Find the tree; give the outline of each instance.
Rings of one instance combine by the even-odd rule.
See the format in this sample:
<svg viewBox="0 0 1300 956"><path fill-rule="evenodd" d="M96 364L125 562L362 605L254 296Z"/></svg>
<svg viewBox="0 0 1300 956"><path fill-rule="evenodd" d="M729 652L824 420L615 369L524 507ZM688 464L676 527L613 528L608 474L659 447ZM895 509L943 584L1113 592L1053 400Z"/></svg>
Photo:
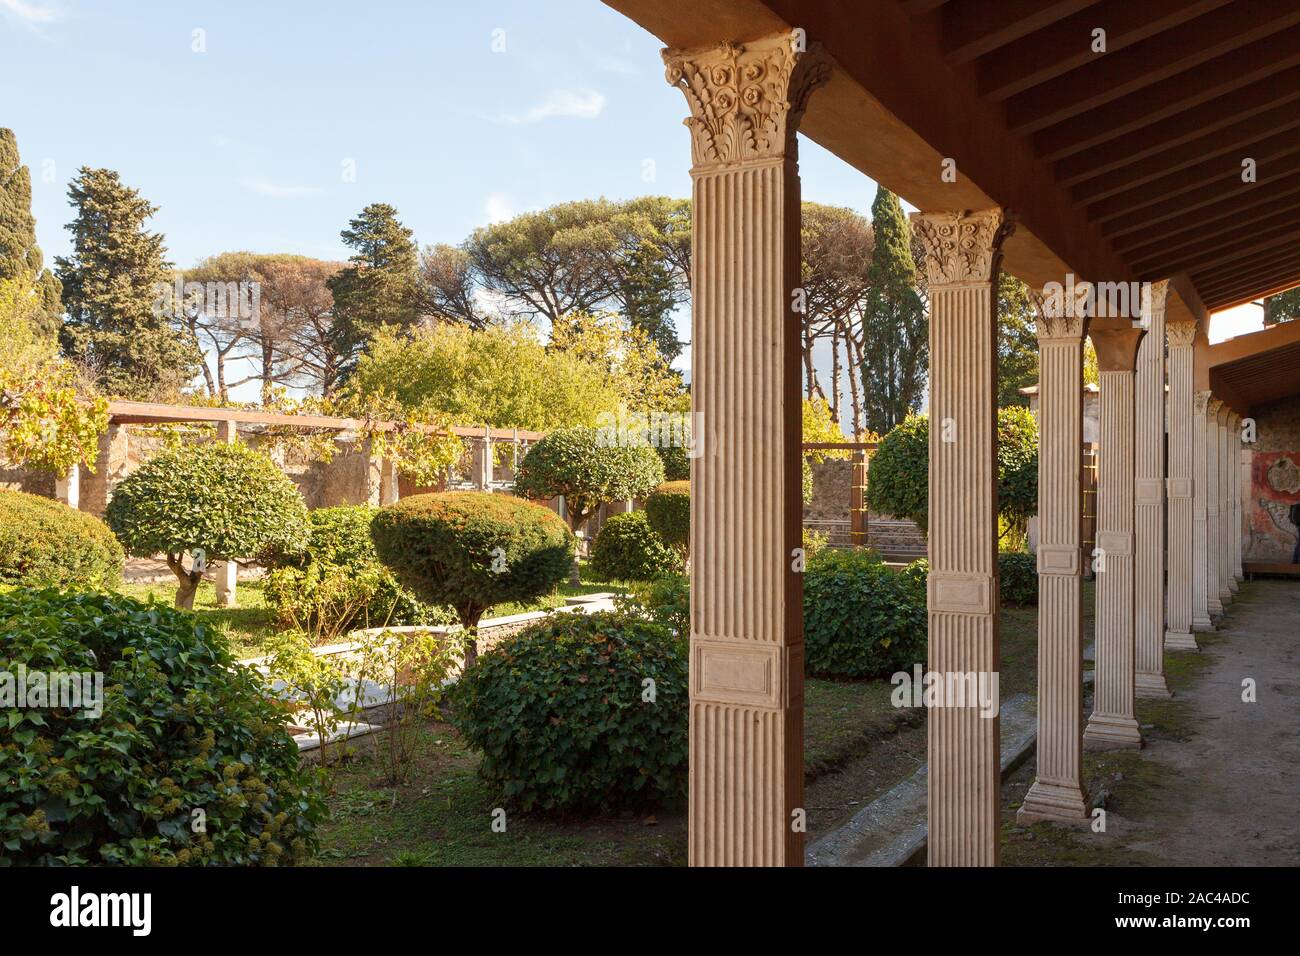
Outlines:
<svg viewBox="0 0 1300 956"><path fill-rule="evenodd" d="M201 357L196 343L177 318L179 308L170 295L170 265L166 262L163 235L146 231L145 223L158 209L123 183L115 171L82 167L69 189L70 203L77 210L74 220L66 228L73 234L73 254L55 259L67 317L59 335L65 354L92 369L100 387L110 395L139 400L166 400L172 398L195 377Z"/></svg>
<svg viewBox="0 0 1300 956"><path fill-rule="evenodd" d="M573 562L574 540L557 515L549 509L511 496L477 492L448 492L410 496L380 510L371 525L371 533L380 561L394 573L399 582L429 604L453 606L467 634L465 668L472 669L477 657L476 627L485 610L498 603L530 600L552 591Z"/></svg>
<svg viewBox="0 0 1300 956"><path fill-rule="evenodd" d="M29 169L21 164L15 136L11 130L0 127L0 282L15 283L28 287L31 300L29 319L38 335L51 337L56 334L62 318L61 286L56 276L44 268L42 252L36 242L35 220L31 212L31 183Z"/></svg>
<svg viewBox="0 0 1300 956"><path fill-rule="evenodd" d="M875 242L869 275L870 279L863 332L864 350L861 368L865 424L869 429L883 433L890 430L919 407L928 371L928 322L917 288L917 272L912 250L911 233L897 197L881 186L872 205L872 224Z"/></svg>
<svg viewBox="0 0 1300 956"><path fill-rule="evenodd" d="M683 349L671 314L677 307L690 300L691 209L689 201L659 196L647 196L634 199L620 205L611 223L617 242L611 268L615 275L614 299L630 325L645 332L667 362L673 362Z"/></svg>
<svg viewBox="0 0 1300 956"><path fill-rule="evenodd" d="M1281 322L1293 320L1300 316L1300 288L1296 288L1268 297L1264 302L1264 325L1269 325Z"/></svg>
<svg viewBox="0 0 1300 956"><path fill-rule="evenodd" d="M257 558L268 554L295 554L307 548L310 527L303 499L290 479L265 455L238 444L217 443L204 445L187 445L152 458L117 484L104 517L130 556L147 557L162 553L179 582L176 607L190 610L207 562ZM191 568L183 566L186 553L192 557Z"/></svg>
<svg viewBox="0 0 1300 956"><path fill-rule="evenodd" d="M668 361L645 329L615 313L592 314L578 313L562 316L553 323L551 334L551 350L574 355L596 375L608 389L619 394L622 406L637 411L666 411L682 393L681 376L669 366Z"/></svg>
<svg viewBox="0 0 1300 956"><path fill-rule="evenodd" d="M684 564L689 561L690 539L690 481L675 481L660 483L646 501L645 510L650 527L659 534L663 541L678 552Z"/></svg>
<svg viewBox="0 0 1300 956"><path fill-rule="evenodd" d="M1028 398L1020 393L1019 389L1035 384L1039 375L1039 357L1036 330L1036 317L1028 286L1008 273L1002 272L999 277L997 305L998 331L997 359L998 363L998 407L1017 405L1028 407Z"/></svg>
<svg viewBox="0 0 1300 956"><path fill-rule="evenodd" d="M608 503L644 497L665 480L660 456L649 445L638 443L614 444L601 429L585 427L556 429L531 447L520 465L515 484L515 493L527 498L546 500L559 496L564 496L565 510L570 529L577 535L600 506ZM578 566L575 560L570 578L571 583L579 583Z"/></svg>
<svg viewBox="0 0 1300 956"><path fill-rule="evenodd" d="M420 317L420 292L417 251L411 230L400 224L395 207L385 203L372 203L340 233L343 241L353 252L347 265L332 276L327 284L334 298L334 319L346 344L344 350L355 356L372 336L385 326L404 328L414 325Z"/></svg>
<svg viewBox="0 0 1300 956"><path fill-rule="evenodd" d="M492 318L477 297L479 290L470 255L463 249L444 244L425 247L420 256L420 286L422 311L441 321L461 323L478 330L486 327Z"/></svg>

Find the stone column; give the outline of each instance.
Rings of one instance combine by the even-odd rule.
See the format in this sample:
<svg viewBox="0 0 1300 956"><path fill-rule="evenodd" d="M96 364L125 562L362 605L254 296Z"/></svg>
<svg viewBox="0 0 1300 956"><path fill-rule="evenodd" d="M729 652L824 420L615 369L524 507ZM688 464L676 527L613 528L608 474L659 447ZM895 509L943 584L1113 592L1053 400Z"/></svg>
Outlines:
<svg viewBox="0 0 1300 956"><path fill-rule="evenodd" d="M101 518L111 495L111 488L126 475L129 463L129 434L126 425L110 423L106 431L99 436L94 468L83 475L79 492L80 509Z"/></svg>
<svg viewBox="0 0 1300 956"><path fill-rule="evenodd" d="M379 503L381 506L391 504L400 499L399 473L395 462L392 458L384 457L381 462L380 495Z"/></svg>
<svg viewBox="0 0 1300 956"><path fill-rule="evenodd" d="M1230 517L1229 510L1230 499L1228 490L1229 474L1228 437L1228 421L1232 413L1229 406L1222 404L1218 410L1216 434L1218 445L1217 463L1218 469L1218 481L1217 490L1219 530L1218 545L1216 552L1218 568L1219 596L1222 606L1226 608L1232 601L1233 585L1228 554Z"/></svg>
<svg viewBox="0 0 1300 956"><path fill-rule="evenodd" d="M74 463L65 476L56 479L55 486L55 498L75 510L80 508L80 467L79 463Z"/></svg>
<svg viewBox="0 0 1300 956"><path fill-rule="evenodd" d="M1207 605L1210 618L1214 622L1223 615L1219 577L1220 524L1219 517L1220 497L1219 490L1220 470L1218 461L1220 449L1217 420L1223 406L1221 401L1211 396L1207 404L1205 435L1206 457L1206 523Z"/></svg>
<svg viewBox="0 0 1300 956"><path fill-rule="evenodd" d="M690 109L694 222L692 418L710 431L705 454L693 462L690 696L689 861L692 865L802 865L804 852L802 583L792 556L801 543L801 318L791 310L800 280L800 197L795 133L811 92L829 79L830 66L816 45L797 52L790 34L739 44L730 43L693 51L665 50L668 83L682 90Z"/></svg>
<svg viewBox="0 0 1300 956"><path fill-rule="evenodd" d="M929 670L943 675L970 674L987 681L999 668L996 459L996 288L1003 242L1013 227L1002 210L912 214L912 225L924 248L930 298L929 467ZM999 856L1000 818L1000 725L997 716L982 716L978 707L941 706L928 710L928 861L931 866L997 865Z"/></svg>
<svg viewBox="0 0 1300 956"><path fill-rule="evenodd" d="M1244 536L1243 519L1244 507L1242 489L1242 465L1241 416L1237 416L1233 431L1229 440L1231 465L1233 514L1232 525L1232 538L1233 574L1236 581L1244 581L1243 556L1243 540Z"/></svg>
<svg viewBox="0 0 1300 956"><path fill-rule="evenodd" d="M1038 302L1037 333L1040 356L1039 401L1038 569L1039 579L1038 652L1038 735L1035 779L1016 816L1020 825L1046 819L1085 824L1090 818L1081 774L1082 748L1081 468L1082 462L1083 352L1086 318L1047 314Z"/></svg>
<svg viewBox="0 0 1300 956"><path fill-rule="evenodd" d="M1193 631L1215 631L1211 612L1209 580L1209 555L1210 465L1212 458L1208 438L1211 415L1210 405L1213 400L1211 392L1204 391L1194 394L1193 440Z"/></svg>
<svg viewBox="0 0 1300 956"><path fill-rule="evenodd" d="M1167 621L1165 635L1165 649L1197 649L1192 633L1194 596L1194 488L1193 476L1194 456L1193 345L1197 327L1196 322L1173 322L1166 327L1169 357L1169 397L1167 509L1168 530Z"/></svg>
<svg viewBox="0 0 1300 956"><path fill-rule="evenodd" d="M1165 619L1165 409L1165 310L1168 282L1160 281L1149 284L1143 298L1143 323L1147 331L1139 346L1135 379L1135 553L1134 571L1135 639L1135 693L1145 697L1170 697L1163 670Z"/></svg>
<svg viewBox="0 0 1300 956"><path fill-rule="evenodd" d="M224 607L233 607L237 605L237 585L238 563L232 559L227 561L214 561L211 566L215 586L217 603ZM237 441L237 425L232 421L222 421L217 423L217 441L231 445Z"/></svg>
<svg viewBox="0 0 1300 956"><path fill-rule="evenodd" d="M1143 328L1117 326L1104 331L1094 328L1090 333L1097 351L1100 374L1100 413L1097 540L1099 555L1096 594L1094 709L1084 732L1084 746L1089 749L1141 748L1142 740L1135 714L1134 495L1135 364Z"/></svg>

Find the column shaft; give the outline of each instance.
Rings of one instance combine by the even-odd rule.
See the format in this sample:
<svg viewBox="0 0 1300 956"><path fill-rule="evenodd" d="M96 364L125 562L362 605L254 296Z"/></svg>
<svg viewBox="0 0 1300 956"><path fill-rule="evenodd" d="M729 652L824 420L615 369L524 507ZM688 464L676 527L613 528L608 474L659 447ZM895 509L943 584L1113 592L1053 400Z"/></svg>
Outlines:
<svg viewBox="0 0 1300 956"><path fill-rule="evenodd" d="M1094 708L1083 735L1086 749L1134 748L1143 745L1135 714L1134 494L1135 476L1134 448L1135 434L1135 359L1142 332L1141 328L1091 333L1098 353L1100 369L1100 419L1097 542L1100 560L1097 576L1096 599Z"/></svg>
<svg viewBox="0 0 1300 956"><path fill-rule="evenodd" d="M1019 824L1045 819L1081 823L1090 819L1082 779L1082 649L1081 558L1082 372L1084 319L1039 313L1038 332L1040 360L1039 403L1038 571L1039 575L1038 654L1038 734L1035 778L1016 816Z"/></svg>
<svg viewBox="0 0 1300 956"><path fill-rule="evenodd" d="M997 551L996 428L996 288L1002 244L1011 227L1000 209L965 215L958 213L913 214L913 228L924 246L930 298L929 560L929 670L942 676L971 675L987 681L999 666ZM997 865L1000 839L1000 723L996 715L982 716L978 706L939 706L928 710L928 859L931 866Z"/></svg>
<svg viewBox="0 0 1300 956"><path fill-rule="evenodd" d="M1222 528L1219 517L1221 495L1219 487L1221 472L1219 461L1221 450L1218 431L1218 416L1222 408L1222 402L1211 397L1207 407L1205 434L1206 454L1206 520L1207 602L1209 615L1212 621L1222 616L1223 612L1220 583L1220 543Z"/></svg>
<svg viewBox="0 0 1300 956"><path fill-rule="evenodd" d="M1170 697L1163 670L1164 639L1165 525L1165 308L1167 281L1151 283L1143 305L1146 333L1139 346L1135 383L1135 683L1136 693L1142 696Z"/></svg>
<svg viewBox="0 0 1300 956"><path fill-rule="evenodd" d="M801 321L792 310L793 291L800 283L800 196L795 131L810 92L829 78L829 67L814 45L807 54L793 51L788 35L697 51L665 51L668 81L683 90L691 110L694 245L692 418L707 429L706 453L693 461L689 823L689 860L692 865L802 865L804 840L802 730L803 692L802 581L791 560L801 541L800 463Z"/></svg>
<svg viewBox="0 0 1300 956"><path fill-rule="evenodd" d="M1197 327L1195 322L1177 322L1167 325L1169 394L1167 509L1168 532L1167 613L1165 643L1166 649L1196 649L1192 634L1194 595L1194 506L1193 467L1194 463L1193 344Z"/></svg>
<svg viewBox="0 0 1300 956"><path fill-rule="evenodd" d="M1218 444L1218 468L1219 544L1216 552L1217 558L1220 603L1225 607L1232 602L1233 584L1229 554L1230 527L1229 492L1228 420L1232 410L1224 403L1218 411L1216 433Z"/></svg>
<svg viewBox="0 0 1300 956"><path fill-rule="evenodd" d="M233 560L213 561L212 567L217 603L225 607L233 607L237 605L237 586L238 564ZM237 441L237 425L232 421L217 422L217 441L231 445Z"/></svg>
<svg viewBox="0 0 1300 956"><path fill-rule="evenodd" d="M1244 577L1241 567L1241 547L1242 531L1241 524L1240 465L1240 425L1242 416L1234 412L1230 419L1227 438L1228 483L1229 499L1229 547L1228 551L1229 569L1229 577L1234 594L1238 589L1238 584Z"/></svg>

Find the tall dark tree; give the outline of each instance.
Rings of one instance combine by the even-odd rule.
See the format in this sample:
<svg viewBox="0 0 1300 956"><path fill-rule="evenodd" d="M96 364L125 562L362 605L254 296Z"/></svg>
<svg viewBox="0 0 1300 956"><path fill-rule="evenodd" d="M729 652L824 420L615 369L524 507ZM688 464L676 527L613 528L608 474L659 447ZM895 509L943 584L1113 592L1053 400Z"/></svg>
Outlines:
<svg viewBox="0 0 1300 956"><path fill-rule="evenodd" d="M57 332L62 315L61 288L57 277L44 267L43 256L36 242L35 221L31 211L31 182L29 169L21 164L15 136L11 130L0 128L0 281L15 281L25 289L30 288L33 301L27 315L39 334L51 336Z"/></svg>
<svg viewBox="0 0 1300 956"><path fill-rule="evenodd" d="M1014 405L1028 406L1028 398L1020 393L1019 389L1035 384L1039 374L1039 358L1035 324L1035 315L1028 286L1005 271L999 277L997 305L998 309L998 406L1003 407Z"/></svg>
<svg viewBox="0 0 1300 956"><path fill-rule="evenodd" d="M1265 325L1294 320L1300 317L1300 288L1295 288L1272 296L1264 300L1264 321Z"/></svg>
<svg viewBox="0 0 1300 956"><path fill-rule="evenodd" d="M910 229L898 198L881 185L872 206L873 249L863 326L862 378L864 418L868 429L885 435L910 413L919 409L928 371L928 321L917 287L918 282Z"/></svg>
<svg viewBox="0 0 1300 956"><path fill-rule="evenodd" d="M67 318L59 334L64 353L94 372L99 387L108 395L139 400L170 400L196 376L201 356L194 338L184 327L175 304L168 297L171 276L162 234L145 230L145 223L158 210L111 170L82 167L69 189L70 204L77 210L74 220L65 227L73 234L73 254L55 259Z"/></svg>
<svg viewBox="0 0 1300 956"><path fill-rule="evenodd" d="M410 327L419 320L421 312L418 251L410 230L402 225L393 206L385 203L372 203L340 233L343 241L353 252L347 264L327 281L334 299L333 316L338 350L354 356L374 333L384 326Z"/></svg>

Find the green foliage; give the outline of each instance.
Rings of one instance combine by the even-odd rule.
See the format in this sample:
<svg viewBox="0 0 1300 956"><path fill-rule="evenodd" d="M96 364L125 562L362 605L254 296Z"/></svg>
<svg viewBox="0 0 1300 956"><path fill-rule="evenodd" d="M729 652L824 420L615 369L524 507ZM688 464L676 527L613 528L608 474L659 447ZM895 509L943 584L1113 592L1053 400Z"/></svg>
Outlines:
<svg viewBox="0 0 1300 956"><path fill-rule="evenodd" d="M453 694L455 724L469 745L484 752L479 774L497 789L505 804L522 810L604 812L680 801L686 794L688 759L688 704L687 659L680 645L654 624L630 615L600 614L559 614L500 643L460 680Z"/></svg>
<svg viewBox="0 0 1300 956"><path fill-rule="evenodd" d="M915 521L924 533L928 523L928 477L929 425L927 416L912 416L886 435L870 462L867 493L868 506L872 511ZM1011 524L1022 527L1037 510L1037 422L1027 408L1014 406L998 410L997 440L999 513Z"/></svg>
<svg viewBox="0 0 1300 956"><path fill-rule="evenodd" d="M121 546L103 521L50 499L17 491L0 490L0 583L29 588L76 586L80 588L112 588L119 582L124 559Z"/></svg>
<svg viewBox="0 0 1300 956"><path fill-rule="evenodd" d="M633 582L629 588L629 594L615 599L620 610L640 615L663 627L682 643L684 650L689 643L690 631L690 578L684 574L663 574L649 581Z"/></svg>
<svg viewBox="0 0 1300 956"><path fill-rule="evenodd" d="M531 447L520 466L515 485L515 493L528 498L544 500L563 494L571 528L578 531L601 504L644 497L663 481L663 467L659 457L650 446L638 443L613 443L602 429L581 426L555 430Z"/></svg>
<svg viewBox="0 0 1300 956"><path fill-rule="evenodd" d="M665 543L674 548L685 558L689 556L690 526L690 481L676 481L660 484L646 500L645 511L650 527L654 529Z"/></svg>
<svg viewBox="0 0 1300 956"><path fill-rule="evenodd" d="M1300 289L1293 289L1268 297L1264 302L1264 322L1266 326L1276 323L1295 320L1300 314Z"/></svg>
<svg viewBox="0 0 1300 956"><path fill-rule="evenodd" d="M645 511L634 511L610 516L601 526L593 542L590 567L592 572L601 580L648 581L662 574L675 574L681 572L682 562L677 552L670 548L651 526Z"/></svg>
<svg viewBox="0 0 1300 956"><path fill-rule="evenodd" d="M367 505L315 509L309 513L310 537L305 552L290 559L287 566L272 569L265 584L266 601L282 626L312 634L324 641L356 627L397 626L450 623L450 616L444 609L427 605L399 585L393 575L380 562L370 534L371 523L378 509Z"/></svg>
<svg viewBox="0 0 1300 956"><path fill-rule="evenodd" d="M659 455L664 471L665 482L685 481L690 482L690 459L687 448L681 445L671 445L669 446L656 446L655 451Z"/></svg>
<svg viewBox="0 0 1300 956"><path fill-rule="evenodd" d="M0 671L103 672L102 710L0 706L0 863L51 865L273 865L304 861L314 850L324 806L285 729L284 718L257 672L235 663L222 636L195 616L109 594L78 594L43 591L0 594ZM195 810L203 810L206 832L193 832Z"/></svg>
<svg viewBox="0 0 1300 956"><path fill-rule="evenodd" d="M76 209L76 218L66 227L72 234L72 255L56 258L57 275L62 284L62 299L67 315L59 335L65 354L95 371L98 386L108 395L138 400L170 400L193 378L202 358L195 341L171 311L168 291L171 276L161 234L145 231L145 223L158 209L122 182L115 171L82 167L69 189L70 202Z"/></svg>
<svg viewBox="0 0 1300 956"><path fill-rule="evenodd" d="M1036 555L1025 552L1001 551L998 556L998 563L1000 587L1000 599L1003 604L1018 606L1037 606L1038 602L1039 582Z"/></svg>
<svg viewBox="0 0 1300 956"><path fill-rule="evenodd" d="M62 318L61 286L57 278L45 268L41 251L36 242L35 221L31 211L31 183L29 169L21 163L15 136L11 129L0 128L0 283L14 283L30 290L30 307L29 318L37 335L43 338L53 337L57 332Z"/></svg>
<svg viewBox="0 0 1300 956"><path fill-rule="evenodd" d="M1030 288L1008 273L1002 271L999 275L997 307L998 325L997 359L998 363L998 406L1005 407L1015 405L1028 407L1029 399L1018 390L1037 383L1039 372L1039 358L1035 311L1030 300Z"/></svg>
<svg viewBox="0 0 1300 956"><path fill-rule="evenodd" d="M927 614L925 600L918 595L914 578L888 569L874 552L864 549L827 549L808 562L804 577L804 629L806 670L813 675L853 677L884 677L926 659L927 635Z"/></svg>
<svg viewBox="0 0 1300 956"><path fill-rule="evenodd" d="M254 558L270 553L297 553L308 541L308 512L295 486L268 457L241 444L186 445L157 455L129 475L117 486L105 512L106 519L130 556L203 552L207 561Z"/></svg>
<svg viewBox="0 0 1300 956"><path fill-rule="evenodd" d="M465 628L473 628L487 608L499 603L530 600L551 591L567 574L574 558L574 539L560 518L548 508L510 496L478 492L445 492L407 497L378 511L370 527L379 560L395 574L399 582L429 604L453 606Z"/></svg>
<svg viewBox="0 0 1300 956"><path fill-rule="evenodd" d="M866 496L869 509L878 513L915 521L924 534L927 527L928 511L928 447L929 439L928 416L915 416L908 417L885 435L870 460Z"/></svg>

